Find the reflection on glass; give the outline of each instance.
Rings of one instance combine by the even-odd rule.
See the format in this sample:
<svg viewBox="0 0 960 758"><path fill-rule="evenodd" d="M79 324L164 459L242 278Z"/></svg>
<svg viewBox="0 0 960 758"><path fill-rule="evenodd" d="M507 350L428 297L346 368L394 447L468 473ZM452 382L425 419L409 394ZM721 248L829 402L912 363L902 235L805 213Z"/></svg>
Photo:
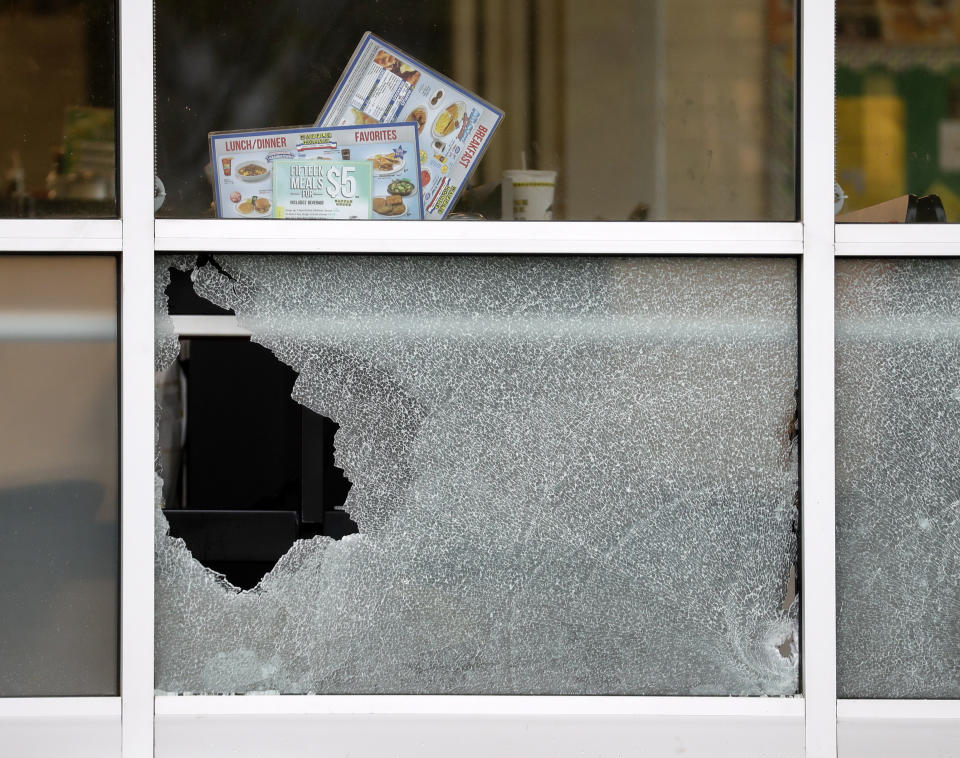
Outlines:
<svg viewBox="0 0 960 758"><path fill-rule="evenodd" d="M847 198L842 209L841 221L903 222L910 211L908 196L925 197L935 195L934 207L942 205L943 213L924 218L922 201L919 220L960 220L960 0L837 0L837 180Z"/></svg>
<svg viewBox="0 0 960 758"><path fill-rule="evenodd" d="M118 621L118 460L117 307L115 259L107 257L49 257L0 255L0 592L0 696L117 695Z"/></svg>
<svg viewBox="0 0 960 758"><path fill-rule="evenodd" d="M110 217L116 215L115 109L116 105L115 8L114 0L13 0L0 5L0 68L3 72L3 94L0 98L0 217Z"/></svg>
<svg viewBox="0 0 960 758"><path fill-rule="evenodd" d="M365 30L372 31L507 112L472 181L480 188L455 210L500 219L499 185L506 171L528 169L558 172L552 217L573 220L792 220L796 217L794 1L790 0L599 0L587 4L576 0L397 0L387 4L365 0L335 0L317 5L285 0L269 4L237 0L226 15L218 4L160 0L156 4L157 161L167 198L159 214L172 217L213 216L207 132L314 123Z"/></svg>
<svg viewBox="0 0 960 758"><path fill-rule="evenodd" d="M881 260L838 260L837 268L837 428L838 674L840 696L856 698L960 698L960 467L956 464L960 435L960 260Z"/></svg>
<svg viewBox="0 0 960 758"><path fill-rule="evenodd" d="M787 599L796 546L795 390L797 379L797 274L795 262L784 259L232 256L193 271L194 301L207 313L232 311L256 344L187 346L172 337L168 306L181 311L187 298L173 294L185 259L160 258L157 273L158 366L166 418L181 426L161 435L166 501L157 503L156 670L160 690L197 692L794 695L798 685L797 606ZM332 460L351 486L326 494L316 481L330 471L322 454L309 454L277 424L262 446L271 489L243 446L210 444L217 434L244 435L268 413L292 412L293 402L337 424ZM259 392L231 392L235 406L192 414L191 394L217 384L249 385L251 374L278 377ZM189 460L185 503L175 486L184 470L173 460L184 451ZM329 512L349 515L353 529L327 530ZM325 524L322 533L296 534L305 519ZM204 444L203 453L176 448L183 441ZM284 462L300 483L285 487ZM238 568L235 581L209 570Z"/></svg>

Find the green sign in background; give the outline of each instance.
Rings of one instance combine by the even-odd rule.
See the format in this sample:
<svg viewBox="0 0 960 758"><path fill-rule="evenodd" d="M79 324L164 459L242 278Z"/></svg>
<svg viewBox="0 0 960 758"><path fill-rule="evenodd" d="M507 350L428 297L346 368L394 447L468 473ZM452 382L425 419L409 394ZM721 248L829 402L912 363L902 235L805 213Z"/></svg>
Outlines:
<svg viewBox="0 0 960 758"><path fill-rule="evenodd" d="M918 64L895 69L883 64L874 64L860 68L838 65L836 81L838 103L837 136L837 158L838 180L850 197L844 212L903 194L939 194L944 204L948 221L960 221L960 172L942 168L940 151L940 128L943 121L960 119L960 68L953 66L935 70Z"/></svg>

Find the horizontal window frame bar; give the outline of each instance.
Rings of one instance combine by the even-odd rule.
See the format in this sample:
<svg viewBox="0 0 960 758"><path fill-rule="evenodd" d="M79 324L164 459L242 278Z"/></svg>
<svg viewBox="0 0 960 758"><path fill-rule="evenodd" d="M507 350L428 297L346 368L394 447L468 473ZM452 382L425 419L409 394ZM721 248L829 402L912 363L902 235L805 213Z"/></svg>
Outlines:
<svg viewBox="0 0 960 758"><path fill-rule="evenodd" d="M930 720L945 719L956 720L960 725L960 699L950 700L866 699L840 699L838 703L838 720Z"/></svg>
<svg viewBox="0 0 960 758"><path fill-rule="evenodd" d="M156 721L155 758L207 758L211 755L228 755L238 758L262 758L266 755L282 755L288 758L315 758L319 744L324 755L378 758L388 754L397 758L444 758L453 754L465 758L487 758L491 755L521 755L527 758L576 758L583 755L611 758L631 752L630 746L642 745L644 755L672 755L680 753L691 758L804 758L804 723L801 717L778 718L732 717L727 718L626 715L566 715L408 714L398 715L365 713L237 716L157 716Z"/></svg>
<svg viewBox="0 0 960 758"><path fill-rule="evenodd" d="M110 696L104 697L92 696L88 697L8 697L0 698L0 720L11 718L88 718L121 717L121 696Z"/></svg>
<svg viewBox="0 0 960 758"><path fill-rule="evenodd" d="M879 756L893 756L916 755L922 758L929 756L954 756L960 741L960 700L880 700L872 699L856 700L838 700L838 715L837 726L839 758L875 758Z"/></svg>
<svg viewBox="0 0 960 758"><path fill-rule="evenodd" d="M539 716L633 716L711 718L722 717L771 718L803 718L805 709L803 697L695 697L605 696L423 695L326 695L200 696L160 695L155 698L155 714L159 716L374 715Z"/></svg>
<svg viewBox="0 0 960 758"><path fill-rule="evenodd" d="M500 222L389 223L373 221L189 220L156 220L155 248L158 252L213 251L241 247L244 252L391 253L447 253L644 254L803 255L803 227L802 223L624 222Z"/></svg>
<svg viewBox="0 0 960 758"><path fill-rule="evenodd" d="M875 258L880 257L960 257L960 243L935 243L919 241L912 242L899 242L889 243L873 242L837 243L835 253L837 257Z"/></svg>
<svg viewBox="0 0 960 758"><path fill-rule="evenodd" d="M54 710L14 716L0 715L0 755L29 758L47 758L51 756L69 756L73 758L121 758L122 719L119 703L114 713L99 715L60 713ZM67 700L71 698L51 698L51 700Z"/></svg>
<svg viewBox="0 0 960 758"><path fill-rule="evenodd" d="M63 220L2 219L0 223L0 252L58 253L65 252L122 252L122 220Z"/></svg>
<svg viewBox="0 0 960 758"><path fill-rule="evenodd" d="M897 223L881 224L850 224L836 223L835 239L837 243L885 243L889 244L934 242L939 243L952 243L960 246L960 224L937 223L929 224L901 224Z"/></svg>
<svg viewBox="0 0 960 758"><path fill-rule="evenodd" d="M895 256L924 257L960 256L960 224L836 224L835 239L835 252L838 257L872 257Z"/></svg>

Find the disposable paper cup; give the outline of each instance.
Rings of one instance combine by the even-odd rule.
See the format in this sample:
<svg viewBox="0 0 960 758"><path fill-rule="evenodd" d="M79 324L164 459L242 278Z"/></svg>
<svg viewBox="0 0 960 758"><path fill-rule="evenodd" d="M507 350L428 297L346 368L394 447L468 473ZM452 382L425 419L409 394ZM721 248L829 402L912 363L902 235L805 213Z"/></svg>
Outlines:
<svg viewBox="0 0 960 758"><path fill-rule="evenodd" d="M509 170L504 172L502 184L502 218L506 220L551 220L553 216L553 205L557 175L557 171L523 170Z"/></svg>

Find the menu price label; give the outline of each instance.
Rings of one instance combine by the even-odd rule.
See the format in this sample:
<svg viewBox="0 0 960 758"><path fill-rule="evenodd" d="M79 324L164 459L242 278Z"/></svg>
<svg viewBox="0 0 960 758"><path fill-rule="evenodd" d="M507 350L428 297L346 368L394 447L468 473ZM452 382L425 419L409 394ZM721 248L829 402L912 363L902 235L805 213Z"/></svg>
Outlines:
<svg viewBox="0 0 960 758"><path fill-rule="evenodd" d="M275 217L282 219L371 219L373 214L372 201L373 166L371 162L339 161L276 161L274 165L274 179Z"/></svg>

